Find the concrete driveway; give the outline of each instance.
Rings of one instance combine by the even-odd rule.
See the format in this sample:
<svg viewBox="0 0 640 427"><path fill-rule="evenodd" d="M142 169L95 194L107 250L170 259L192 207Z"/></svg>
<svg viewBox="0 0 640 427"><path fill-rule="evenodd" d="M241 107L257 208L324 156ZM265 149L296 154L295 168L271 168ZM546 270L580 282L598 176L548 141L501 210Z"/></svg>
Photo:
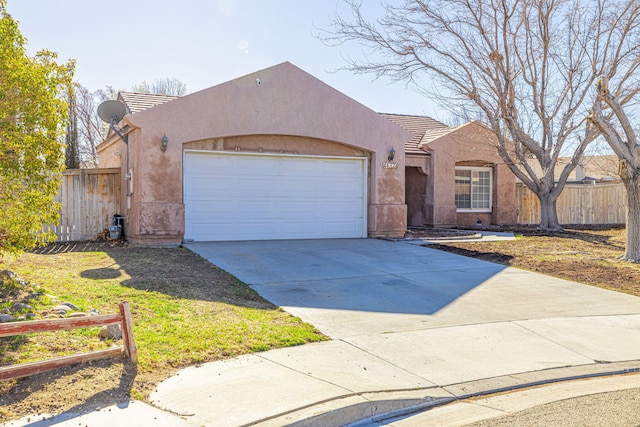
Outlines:
<svg viewBox="0 0 640 427"><path fill-rule="evenodd" d="M332 240L313 240L193 243L187 247L247 283L263 297L315 326L333 339L353 336L498 322L565 317L615 315L629 311L640 313L640 299L596 288L419 246L374 239L336 239Z"/></svg>
<svg viewBox="0 0 640 427"><path fill-rule="evenodd" d="M640 298L408 244L371 239L325 240L193 243L187 247L245 282L270 301L317 327L334 340L254 354L182 370L179 375L161 383L151 398L154 405L178 414L185 414L188 425L291 425L303 419L305 425L343 425L363 418L372 421L413 408L469 397L475 394L576 377L640 370Z"/></svg>

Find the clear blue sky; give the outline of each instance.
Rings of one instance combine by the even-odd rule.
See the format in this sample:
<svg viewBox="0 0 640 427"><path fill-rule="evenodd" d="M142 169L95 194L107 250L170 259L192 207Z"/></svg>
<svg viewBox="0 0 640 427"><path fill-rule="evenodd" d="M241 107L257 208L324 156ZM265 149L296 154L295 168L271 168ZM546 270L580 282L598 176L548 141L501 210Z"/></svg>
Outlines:
<svg viewBox="0 0 640 427"><path fill-rule="evenodd" d="M319 30L328 28L330 18L337 10L346 11L339 0L85 0L9 0L7 10L20 24L20 30L27 39L30 54L44 48L57 52L61 59L73 58L77 61L76 80L93 91L110 84L114 89L130 90L133 85L146 81L150 83L159 78L172 77L185 82L191 93L285 61L290 62L372 109L381 112L428 115L442 120L432 102L401 83L392 84L386 80L373 80L373 76L358 76L346 71L333 72L345 63L343 57L357 57L363 55L360 46L327 47L316 36ZM377 0L365 0L371 17L381 16L382 10Z"/></svg>

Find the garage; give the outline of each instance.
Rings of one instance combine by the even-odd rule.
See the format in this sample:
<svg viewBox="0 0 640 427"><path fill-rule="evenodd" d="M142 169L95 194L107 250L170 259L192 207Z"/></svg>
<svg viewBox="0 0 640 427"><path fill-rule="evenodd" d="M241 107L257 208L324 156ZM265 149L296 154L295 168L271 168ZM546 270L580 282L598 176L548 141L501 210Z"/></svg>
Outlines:
<svg viewBox="0 0 640 427"><path fill-rule="evenodd" d="M336 238L361 238L367 236L366 212L367 202L367 165L365 157L331 157L276 154L220 152L185 150L183 168L184 177L185 240L198 241L253 240Z"/></svg>

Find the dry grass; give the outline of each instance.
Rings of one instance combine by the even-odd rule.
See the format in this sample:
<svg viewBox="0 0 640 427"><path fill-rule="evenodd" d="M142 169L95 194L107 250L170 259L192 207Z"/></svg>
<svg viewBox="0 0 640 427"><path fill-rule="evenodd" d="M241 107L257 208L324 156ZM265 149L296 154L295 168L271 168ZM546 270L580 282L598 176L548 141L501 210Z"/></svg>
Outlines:
<svg viewBox="0 0 640 427"><path fill-rule="evenodd" d="M99 243L53 245L36 253L26 253L18 259L3 259L0 268L13 271L23 278L40 285L17 293L14 286L0 290L0 308L11 305L27 295L37 296L27 299L38 314L55 305L55 298L73 303L85 311L95 308L104 314L117 312L119 301L128 300L132 311L134 335L139 351L139 363L136 367L108 361L46 373L19 380L0 382L0 421L32 413L93 409L128 400L130 396L144 400L158 382L166 378L182 367L275 348L301 344L326 339L313 326L304 323L265 300L245 284L186 249L137 248ZM97 340L97 327L78 330L4 338L0 338L0 365L20 363L102 348L112 344Z"/></svg>

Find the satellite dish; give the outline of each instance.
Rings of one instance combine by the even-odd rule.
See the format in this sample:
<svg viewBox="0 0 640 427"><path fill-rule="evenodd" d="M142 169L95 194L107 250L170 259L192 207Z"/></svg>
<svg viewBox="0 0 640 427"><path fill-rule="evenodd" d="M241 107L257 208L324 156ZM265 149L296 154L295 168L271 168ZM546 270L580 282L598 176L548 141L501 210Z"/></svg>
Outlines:
<svg viewBox="0 0 640 427"><path fill-rule="evenodd" d="M125 105L120 102L116 100L109 100L104 102L98 106L98 115L104 122L109 123L114 125L122 120L126 113L126 109Z"/></svg>

